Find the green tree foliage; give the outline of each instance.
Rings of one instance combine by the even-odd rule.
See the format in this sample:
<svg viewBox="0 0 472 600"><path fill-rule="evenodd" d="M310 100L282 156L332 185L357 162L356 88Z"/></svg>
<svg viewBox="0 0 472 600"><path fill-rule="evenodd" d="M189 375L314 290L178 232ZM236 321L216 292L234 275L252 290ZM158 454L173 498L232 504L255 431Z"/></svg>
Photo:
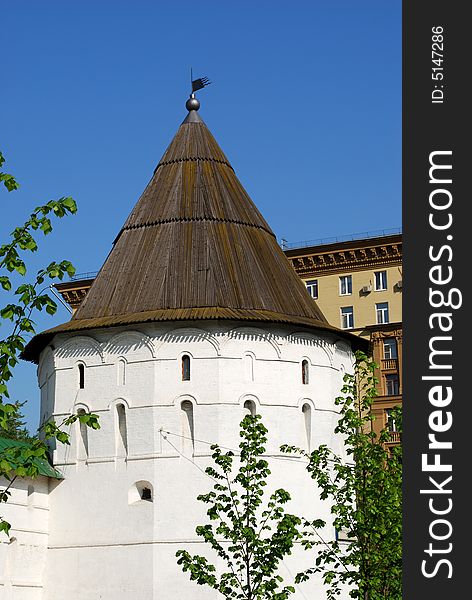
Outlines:
<svg viewBox="0 0 472 600"><path fill-rule="evenodd" d="M177 552L178 562L190 575L190 579L202 585L207 585L216 590L226 599L239 600L285 600L296 590L291 586L284 586L282 577L277 574L282 559L291 553L294 543L299 537L300 518L285 512L284 506L291 497L284 489L276 489L264 503L264 489L270 473L267 461L262 458L265 448L267 430L261 422L259 416L247 415L241 423L239 467L236 471L235 457L232 451L223 452L218 445L212 445L214 466L207 467L206 472L215 482L211 492L197 497L208 506L207 514L210 520L209 524L198 526L196 532L211 547L226 566L227 570L218 574L216 567L203 556L191 556L185 549Z"/></svg>
<svg viewBox="0 0 472 600"><path fill-rule="evenodd" d="M1 151L0 152L0 184L2 183L8 191L12 191L18 189L19 185L16 181L13 175L3 172L2 170L5 159Z"/></svg>
<svg viewBox="0 0 472 600"><path fill-rule="evenodd" d="M0 304L0 323L1 327L0 346L0 433L11 431L12 424L21 422L20 408L22 403L10 401L8 386L13 376L14 369L27 342L27 337L35 334L34 314L43 311L51 315L55 314L58 306L46 291L52 282L74 274L75 270L72 264L66 260L52 262L32 275L28 271L26 261L26 253L38 251L38 244L36 238L38 234L48 235L53 229L53 218L62 218L76 213L77 209L75 201L70 197L63 197L58 200L52 200L36 208L23 225L15 228L6 243L0 246L0 290L7 299L5 304ZM38 459L48 460L47 447L39 437L33 437L28 445L15 446L0 453L0 473L9 483L0 493L0 502L9 500L9 488L16 477L34 477L38 475ZM58 425L52 420L43 426L42 436L44 440L54 438L63 443L69 443L69 436L62 428L78 420L95 429L99 429L98 416L89 413L82 415L71 415ZM3 172L4 157L0 152L0 181L9 193L18 189L19 185L13 175ZM0 518L0 531L9 532L10 524ZM7 210L8 202L2 209ZM5 326L8 330L5 336Z"/></svg>
<svg viewBox="0 0 472 600"><path fill-rule="evenodd" d="M307 548L317 547L318 552L315 565L306 571L297 575L296 582L304 581L315 573L321 574L328 589L327 598L331 600L340 594L345 585L351 586L350 597L362 600L400 600L402 596L402 503L401 488L402 470L401 445L390 449L385 445L389 440L389 432L384 430L378 435L373 431L371 409L376 393L374 373L375 363L363 353L358 353L354 375L345 375L341 396L336 399L336 403L341 409L336 431L344 437L348 463L326 445L322 445L309 454L298 448L284 446L282 450L303 456L308 459L307 469L317 485L317 493L331 504L334 526L348 541L320 541L312 531L318 524L304 521L308 533L304 543ZM398 407L392 412L398 431L401 431L401 411Z"/></svg>
<svg viewBox="0 0 472 600"><path fill-rule="evenodd" d="M6 438L14 440L27 441L34 439L27 428L21 410L22 406L26 403L17 401L13 403L15 408L14 412L9 413L4 421L2 430L0 430L0 437Z"/></svg>

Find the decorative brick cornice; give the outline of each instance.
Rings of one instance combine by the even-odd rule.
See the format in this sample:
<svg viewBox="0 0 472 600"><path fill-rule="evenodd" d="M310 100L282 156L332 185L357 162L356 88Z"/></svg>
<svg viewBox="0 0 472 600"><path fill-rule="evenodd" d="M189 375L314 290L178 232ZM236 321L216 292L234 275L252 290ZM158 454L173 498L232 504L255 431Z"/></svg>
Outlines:
<svg viewBox="0 0 472 600"><path fill-rule="evenodd" d="M380 243L354 248L345 248L337 250L332 248L324 250L321 248L314 252L308 248L306 252L300 251L300 255L294 257L292 250L288 258L295 270L300 277L315 276L322 274L343 272L364 269L376 268L402 263L402 241L394 243Z"/></svg>
<svg viewBox="0 0 472 600"><path fill-rule="evenodd" d="M371 335L371 339L374 343L381 340L385 338L390 338L394 337L401 341L402 337L402 328L396 328L388 330L380 331L372 331Z"/></svg>

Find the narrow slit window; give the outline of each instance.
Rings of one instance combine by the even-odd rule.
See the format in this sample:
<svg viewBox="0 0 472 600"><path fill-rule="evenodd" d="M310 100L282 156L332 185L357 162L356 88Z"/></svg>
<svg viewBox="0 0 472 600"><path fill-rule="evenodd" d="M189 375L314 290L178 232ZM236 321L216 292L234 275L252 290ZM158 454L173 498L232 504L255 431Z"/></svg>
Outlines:
<svg viewBox="0 0 472 600"><path fill-rule="evenodd" d="M78 446L78 458L84 459L88 458L89 453L88 434L88 429L87 425L79 420L78 425L79 432L80 436L80 440ZM86 415L86 411L83 409L79 409L77 412L78 416Z"/></svg>
<svg viewBox="0 0 472 600"><path fill-rule="evenodd" d="M189 381L190 379L190 356L186 355L182 355L182 381Z"/></svg>
<svg viewBox="0 0 472 600"><path fill-rule="evenodd" d="M245 380L246 382L250 382L254 381L254 357L250 354L246 354L244 357L244 366Z"/></svg>
<svg viewBox="0 0 472 600"><path fill-rule="evenodd" d="M302 384L308 385L309 381L309 365L307 360L303 360L302 363Z"/></svg>
<svg viewBox="0 0 472 600"><path fill-rule="evenodd" d="M184 400L181 404L182 426L182 449L185 455L193 454L195 441L194 426L194 417L193 404L188 400Z"/></svg>
<svg viewBox="0 0 472 600"><path fill-rule="evenodd" d="M118 364L118 385L123 387L126 383L126 361L123 359L119 359Z"/></svg>
<svg viewBox="0 0 472 600"><path fill-rule="evenodd" d="M126 417L126 410L124 404L118 404L116 408L117 412L117 423L118 427L117 446L117 453L118 455L122 454L127 455L128 451L127 428Z"/></svg>
<svg viewBox="0 0 472 600"><path fill-rule="evenodd" d="M79 364L78 366L79 380L79 389L84 389L85 385L85 365L83 364Z"/></svg>
<svg viewBox="0 0 472 600"><path fill-rule="evenodd" d="M307 452L311 450L311 421L312 417L311 415L312 411L311 406L307 403L305 403L302 408L302 412L304 420L306 443Z"/></svg>

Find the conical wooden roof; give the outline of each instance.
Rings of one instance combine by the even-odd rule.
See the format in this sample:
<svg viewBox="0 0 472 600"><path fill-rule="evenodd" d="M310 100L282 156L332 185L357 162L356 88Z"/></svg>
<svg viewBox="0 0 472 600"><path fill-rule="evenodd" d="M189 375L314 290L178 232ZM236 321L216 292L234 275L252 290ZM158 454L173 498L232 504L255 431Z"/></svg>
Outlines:
<svg viewBox="0 0 472 600"><path fill-rule="evenodd" d="M219 319L280 322L338 331L328 323L280 248L272 231L242 186L227 158L196 111L191 109L156 168L152 178L116 238L110 253L82 303L70 321L36 336L27 346L23 357L35 360L41 348L56 333L152 321Z"/></svg>

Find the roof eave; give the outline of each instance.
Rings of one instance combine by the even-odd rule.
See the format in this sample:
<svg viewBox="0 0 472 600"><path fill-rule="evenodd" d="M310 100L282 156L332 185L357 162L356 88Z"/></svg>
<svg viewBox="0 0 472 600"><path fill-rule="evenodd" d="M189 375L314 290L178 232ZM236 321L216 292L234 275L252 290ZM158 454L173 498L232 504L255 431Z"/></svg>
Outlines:
<svg viewBox="0 0 472 600"><path fill-rule="evenodd" d="M292 325L318 331L328 332L347 340L354 350L360 350L367 351L369 346L368 341L348 331L339 329L323 321L303 316L282 314L271 311L244 309L235 309L219 307L203 307L190 309L169 309L122 315L117 315L87 319L79 319L73 320L38 334L29 342L21 355L21 359L38 364L41 351L51 342L55 335L63 333L75 333L94 329L114 327L144 323L178 321L225 321L232 320L259 323L270 323Z"/></svg>

